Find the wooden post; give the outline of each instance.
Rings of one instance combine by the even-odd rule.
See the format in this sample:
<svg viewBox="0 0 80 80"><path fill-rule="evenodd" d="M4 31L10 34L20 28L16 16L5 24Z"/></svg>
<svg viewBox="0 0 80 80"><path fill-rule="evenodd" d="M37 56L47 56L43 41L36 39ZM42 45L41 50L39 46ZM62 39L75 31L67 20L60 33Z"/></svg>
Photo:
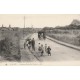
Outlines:
<svg viewBox="0 0 80 80"><path fill-rule="evenodd" d="M24 39L25 30L24 32L25 26L25 15L24 18L24 24L23 33L23 37Z"/></svg>

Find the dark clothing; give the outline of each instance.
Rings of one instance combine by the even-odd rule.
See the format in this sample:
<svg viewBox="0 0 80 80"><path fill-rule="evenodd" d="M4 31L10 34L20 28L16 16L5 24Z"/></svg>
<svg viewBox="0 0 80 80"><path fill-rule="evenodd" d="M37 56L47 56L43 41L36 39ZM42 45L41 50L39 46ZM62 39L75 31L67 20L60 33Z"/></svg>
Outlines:
<svg viewBox="0 0 80 80"><path fill-rule="evenodd" d="M32 49L35 50L35 40L32 40Z"/></svg>
<svg viewBox="0 0 80 80"><path fill-rule="evenodd" d="M48 47L47 50L48 55L52 56L51 55L51 48Z"/></svg>
<svg viewBox="0 0 80 80"><path fill-rule="evenodd" d="M46 39L45 33L43 33L43 39Z"/></svg>
<svg viewBox="0 0 80 80"><path fill-rule="evenodd" d="M41 46L41 56L43 56L44 50L43 46L42 48Z"/></svg>
<svg viewBox="0 0 80 80"><path fill-rule="evenodd" d="M35 40L32 40L32 45L35 45Z"/></svg>
<svg viewBox="0 0 80 80"><path fill-rule="evenodd" d="M31 48L31 44L32 44L31 40L29 40L28 45L29 50Z"/></svg>
<svg viewBox="0 0 80 80"><path fill-rule="evenodd" d="M32 42L30 41L28 43L30 46Z"/></svg>

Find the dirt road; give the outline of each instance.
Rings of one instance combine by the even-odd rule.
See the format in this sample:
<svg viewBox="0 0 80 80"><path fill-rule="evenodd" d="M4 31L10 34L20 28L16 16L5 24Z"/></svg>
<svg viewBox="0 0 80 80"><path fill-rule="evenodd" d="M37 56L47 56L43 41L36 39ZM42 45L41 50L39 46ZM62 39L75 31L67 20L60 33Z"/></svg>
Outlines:
<svg viewBox="0 0 80 80"><path fill-rule="evenodd" d="M48 39L44 40L39 40L37 36L37 33L35 33L30 37L33 38L34 38L36 43L35 46L36 46L36 50L34 54L34 56L35 54L37 58L41 61L69 61L80 60L80 51L67 47L54 42ZM52 55L50 56L49 57L47 53L44 53L44 57L43 55L41 58L40 53L38 53L38 43L40 43L44 45L46 44L50 46L52 50L51 51L51 52Z"/></svg>

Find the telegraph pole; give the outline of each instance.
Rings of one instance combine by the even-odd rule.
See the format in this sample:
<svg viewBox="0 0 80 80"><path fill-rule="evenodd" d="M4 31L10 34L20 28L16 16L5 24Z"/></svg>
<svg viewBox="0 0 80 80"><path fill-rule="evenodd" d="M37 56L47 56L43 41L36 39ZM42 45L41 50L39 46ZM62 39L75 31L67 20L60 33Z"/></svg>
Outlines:
<svg viewBox="0 0 80 80"><path fill-rule="evenodd" d="M24 32L25 26L25 15L24 18L24 24L23 33L23 37L24 39L25 30Z"/></svg>
<svg viewBox="0 0 80 80"><path fill-rule="evenodd" d="M24 29L25 27L25 15L24 17Z"/></svg>

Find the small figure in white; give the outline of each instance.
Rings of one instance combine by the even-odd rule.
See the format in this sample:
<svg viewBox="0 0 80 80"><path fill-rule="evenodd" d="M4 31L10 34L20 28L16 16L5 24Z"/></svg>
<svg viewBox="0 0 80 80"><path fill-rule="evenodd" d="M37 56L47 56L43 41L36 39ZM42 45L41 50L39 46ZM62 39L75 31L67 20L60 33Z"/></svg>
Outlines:
<svg viewBox="0 0 80 80"><path fill-rule="evenodd" d="M43 56L44 50L44 48L42 44L41 46L41 56Z"/></svg>
<svg viewBox="0 0 80 80"><path fill-rule="evenodd" d="M45 44L45 51L47 54L47 44Z"/></svg>

